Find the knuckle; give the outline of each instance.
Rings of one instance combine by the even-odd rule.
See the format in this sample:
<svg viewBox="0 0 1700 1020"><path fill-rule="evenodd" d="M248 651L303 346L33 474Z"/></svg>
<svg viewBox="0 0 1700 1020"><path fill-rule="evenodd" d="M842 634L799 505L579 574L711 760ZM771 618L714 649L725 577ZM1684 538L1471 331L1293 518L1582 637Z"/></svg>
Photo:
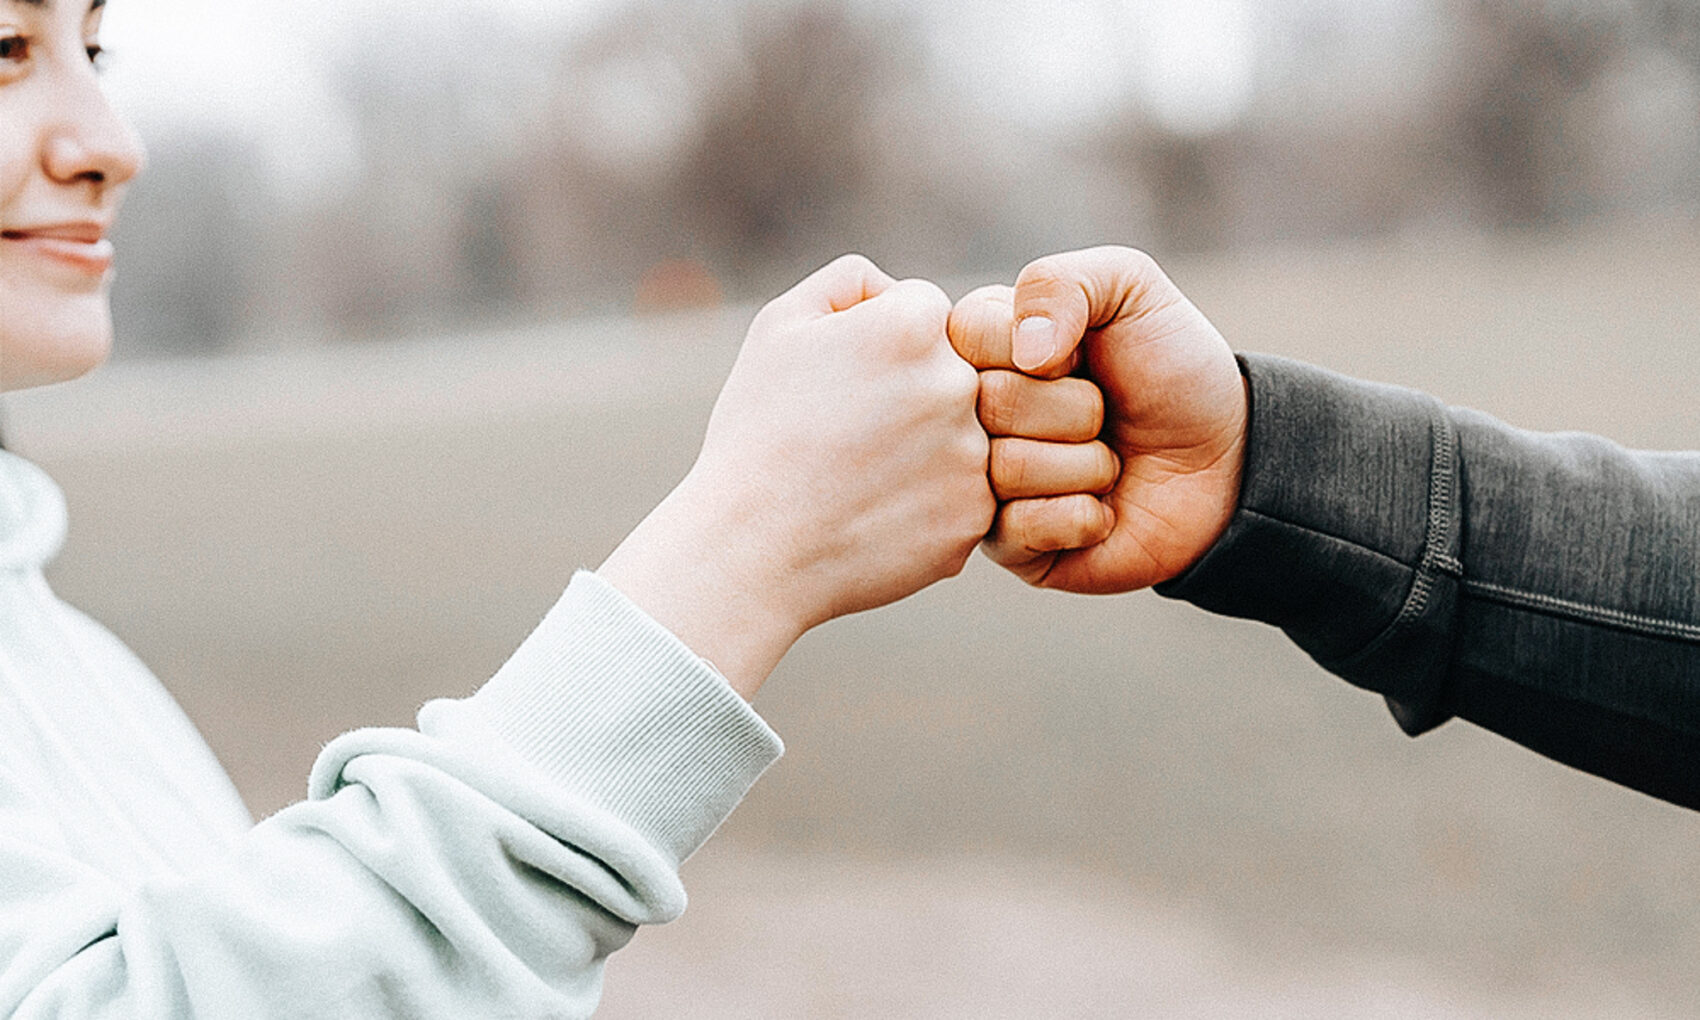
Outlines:
<svg viewBox="0 0 1700 1020"><path fill-rule="evenodd" d="M977 544L986 538L993 528L999 507L998 502L982 478L980 489L971 502L967 502L968 511L964 516L964 526L960 534L961 540L968 544Z"/></svg>
<svg viewBox="0 0 1700 1020"><path fill-rule="evenodd" d="M774 302L770 302L760 308L754 316L746 332L746 340L752 336L758 336L767 330L775 317L778 313L774 309Z"/></svg>
<svg viewBox="0 0 1700 1020"><path fill-rule="evenodd" d="M979 391L979 374L973 367L956 355L947 344L928 346L924 354L925 360L918 365L916 381L925 399L933 404L951 409L953 414L959 410L966 410L971 413L977 402Z"/></svg>
<svg viewBox="0 0 1700 1020"><path fill-rule="evenodd" d="M936 317L943 322L950 313L950 297L931 280L924 280L919 277L909 277L891 285L891 292L903 302L904 306L915 309L916 313Z"/></svg>
<svg viewBox="0 0 1700 1020"><path fill-rule="evenodd" d="M1015 374L1002 370L990 370L979 374L979 416L983 426L990 431L1007 434L1012 431L1016 421L1020 398L1020 388Z"/></svg>
<svg viewBox="0 0 1700 1020"><path fill-rule="evenodd" d="M948 297L935 284L919 279L906 279L893 284L886 293L889 299L895 306L894 311L906 330L925 336L929 340L945 338L951 307Z"/></svg>
<svg viewBox="0 0 1700 1020"><path fill-rule="evenodd" d="M953 307L947 320L947 332L958 355L978 368L990 367L999 359L999 333L1007 337L1012 306L1006 298L1002 300L1002 309L996 299L976 299L972 293Z"/></svg>
<svg viewBox="0 0 1700 1020"><path fill-rule="evenodd" d="M1092 381L1076 377L1065 377L1046 384L1055 401L1055 410L1083 430L1089 429L1094 435L1101 429L1104 412L1104 399L1101 389Z"/></svg>
<svg viewBox="0 0 1700 1020"><path fill-rule="evenodd" d="M789 311L787 300L789 293L775 298L764 304L753 317L748 331L752 333L764 331L774 328L777 323L786 319Z"/></svg>
<svg viewBox="0 0 1700 1020"><path fill-rule="evenodd" d="M1005 284L990 284L978 287L966 294L958 304L962 306L968 306L979 303L990 304L1007 304L1013 297L1013 288Z"/></svg>
<svg viewBox="0 0 1700 1020"><path fill-rule="evenodd" d="M908 281L915 292L914 300L917 306L917 313L927 322L934 325L936 331L942 335L953 307L952 303L943 289L930 281L919 279Z"/></svg>
<svg viewBox="0 0 1700 1020"><path fill-rule="evenodd" d="M1072 515L1073 531L1067 544L1071 548L1082 548L1093 544L1099 540L1099 511L1093 503L1083 500L1077 505Z"/></svg>
<svg viewBox="0 0 1700 1020"><path fill-rule="evenodd" d="M950 352L946 354L946 365L944 369L948 391L947 395L953 403L973 405L979 397L980 377L979 372L970 364Z"/></svg>
<svg viewBox="0 0 1700 1020"><path fill-rule="evenodd" d="M1082 496L1069 500L1068 519L1074 545L1081 544L1096 531L1101 519L1101 511L1097 500L1089 496Z"/></svg>
<svg viewBox="0 0 1700 1020"><path fill-rule="evenodd" d="M1150 280L1161 274L1161 269L1155 258L1145 250L1131 247L1109 246L1107 253L1114 263L1122 266L1137 279Z"/></svg>
<svg viewBox="0 0 1700 1020"><path fill-rule="evenodd" d="M1034 534L1033 512L1035 508L1030 500L1019 500L1005 503L998 512L995 534L1000 545L1007 549L1019 549L1029 547Z"/></svg>
<svg viewBox="0 0 1700 1020"><path fill-rule="evenodd" d="M953 318L947 325L947 334L951 346L958 357L971 366L979 367L987 360L987 349L984 336L980 331L964 328Z"/></svg>
<svg viewBox="0 0 1700 1020"><path fill-rule="evenodd" d="M1021 291L1037 288L1050 289L1066 281L1067 277L1066 267L1061 257L1056 255L1042 257L1027 264L1021 271L1017 279L1016 290Z"/></svg>
<svg viewBox="0 0 1700 1020"><path fill-rule="evenodd" d="M917 409L924 409L923 413L929 417L947 424L953 424L958 410L967 402L960 393L956 374L942 359L919 365L913 380L914 397L917 401Z"/></svg>
<svg viewBox="0 0 1700 1020"><path fill-rule="evenodd" d="M1119 458L1107 445L1101 442L1094 442L1092 445L1097 463L1096 468L1096 476L1098 480L1098 488L1107 489L1113 485L1117 478L1120 468Z"/></svg>
<svg viewBox="0 0 1700 1020"><path fill-rule="evenodd" d="M985 527L976 534L965 534L953 545L950 567L950 576L955 576L962 571L985 535Z"/></svg>
<svg viewBox="0 0 1700 1020"><path fill-rule="evenodd" d="M878 271L877 265L869 258L859 253L848 253L838 257L828 265L833 272L858 274Z"/></svg>
<svg viewBox="0 0 1700 1020"><path fill-rule="evenodd" d="M1093 435L1097 435L1103 429L1105 416L1105 400L1101 389L1096 384L1082 380L1079 388L1082 407L1081 412L1083 428Z"/></svg>
<svg viewBox="0 0 1700 1020"><path fill-rule="evenodd" d="M991 439L988 445L988 474L992 488L999 498L1007 498L1012 494L1021 491L1026 481L1030 466L1020 443L1006 439Z"/></svg>
<svg viewBox="0 0 1700 1020"><path fill-rule="evenodd" d="M947 293L935 282L921 278L911 278L918 289L932 305L941 317L948 315L952 303Z"/></svg>
<svg viewBox="0 0 1700 1020"><path fill-rule="evenodd" d="M1030 508L1023 537L1029 548L1041 551L1054 551L1081 546L1087 530L1087 522L1092 511L1089 504L1095 502L1094 496L1070 496L1038 498L1026 501Z"/></svg>
<svg viewBox="0 0 1700 1020"><path fill-rule="evenodd" d="M983 479L989 470L991 441L983 430L973 427L962 429L958 442L961 456L965 464Z"/></svg>
<svg viewBox="0 0 1700 1020"><path fill-rule="evenodd" d="M1066 537L1059 532L1068 526L1069 520L1066 510L1058 506L1058 499L1054 497L1042 497L1027 501L1030 508L1024 538L1029 549L1044 551L1053 551L1066 543Z"/></svg>

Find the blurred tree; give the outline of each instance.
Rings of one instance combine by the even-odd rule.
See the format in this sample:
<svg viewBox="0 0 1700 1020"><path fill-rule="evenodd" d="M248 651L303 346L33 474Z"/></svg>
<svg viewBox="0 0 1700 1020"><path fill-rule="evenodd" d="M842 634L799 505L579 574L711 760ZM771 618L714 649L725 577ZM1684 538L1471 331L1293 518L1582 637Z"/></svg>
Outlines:
<svg viewBox="0 0 1700 1020"><path fill-rule="evenodd" d="M682 259L708 273L717 290L748 297L770 294L806 270L846 250L860 249L881 260L919 260L933 272L952 266L992 232L1006 199L983 145L962 144L970 117L928 84L916 22L851 1L634 4L562 53L555 133L518 158L509 172L520 195L524 290L543 306L563 307L562 295L618 297L623 307L660 268Z"/></svg>
<svg viewBox="0 0 1700 1020"><path fill-rule="evenodd" d="M390 28L385 52L351 48L339 55L335 77L339 93L356 126L361 171L353 185L301 220L314 226L301 240L304 250L295 270L313 281L309 292L323 302L323 316L344 331L367 334L438 328L469 312L490 311L510 290L503 278L511 275L501 178L494 173L503 154L499 143L512 124L501 108L506 63L521 47L512 26L491 12L470 8L445 19L405 19ZM392 49L414 55L403 62L386 58Z"/></svg>
<svg viewBox="0 0 1700 1020"><path fill-rule="evenodd" d="M789 9L775 15L746 17L743 71L717 83L706 97L699 142L681 163L676 185L681 210L699 234L710 239L740 281L758 275L761 262L821 258L821 240L844 233L878 188L881 141L876 118L882 94L915 77L919 64L912 34L855 13L841 2Z"/></svg>
<svg viewBox="0 0 1700 1020"><path fill-rule="evenodd" d="M1131 203L1148 207L1150 214L1141 236L1123 238L1124 242L1139 245L1158 255L1214 250L1234 242L1249 227L1242 212L1246 190L1242 161L1246 132L1233 131L1201 136L1178 133L1138 116L1105 131L1093 147L1121 175Z"/></svg>
<svg viewBox="0 0 1700 1020"><path fill-rule="evenodd" d="M1700 73L1700 0L1636 0L1637 19L1645 35L1684 59L1691 67ZM1700 110L1696 110L1696 116L1700 118Z"/></svg>
<svg viewBox="0 0 1700 1020"><path fill-rule="evenodd" d="M431 18L386 22L382 48L352 35L333 55L332 80L348 121L344 168L306 196L273 193L247 134L204 123L153 145L154 161L122 222L124 253L115 301L125 350L208 351L257 331L355 336L453 328L486 317L550 316L768 296L842 250L862 250L897 272L940 276L1006 270L1041 251L1114 240L1168 252L1394 233L1424 226L1531 227L1666 208L1700 208L1700 0L1435 0L1430 38L1397 42L1413 53L1397 87L1345 94L1382 67L1367 65L1350 31L1303 38L1283 80L1269 80L1242 120L1204 135L1181 134L1138 112L1137 96L1101 120L1048 131L1021 124L937 72L921 13L877 0L623 0L567 31L509 19L481 5L453 5ZM1270 22L1300 35L1317 27L1290 12Z"/></svg>
<svg viewBox="0 0 1700 1020"><path fill-rule="evenodd" d="M113 289L114 317L119 339L116 352L120 357L143 352L198 354L219 351L250 327L255 273L264 228L263 203L253 201L257 162L252 146L234 131L203 129L169 138L152 146L149 168L130 195L114 236L122 253Z"/></svg>
<svg viewBox="0 0 1700 1020"><path fill-rule="evenodd" d="M1590 6L1546 3L1541 0L1469 0L1464 18L1470 74L1455 107L1465 179L1487 224L1497 227L1539 226L1586 212L1586 196L1582 180L1586 136L1576 129L1575 103L1625 50L1624 10L1612 5Z"/></svg>

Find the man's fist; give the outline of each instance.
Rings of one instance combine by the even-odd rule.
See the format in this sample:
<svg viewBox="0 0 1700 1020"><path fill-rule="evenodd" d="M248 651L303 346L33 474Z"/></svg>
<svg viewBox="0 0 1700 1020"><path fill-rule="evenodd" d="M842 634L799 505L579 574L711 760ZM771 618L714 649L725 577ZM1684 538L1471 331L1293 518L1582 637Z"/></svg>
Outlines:
<svg viewBox="0 0 1700 1020"><path fill-rule="evenodd" d="M949 324L950 339L958 354L981 370L978 410L981 423L991 438L990 479L994 493L1002 503L999 527L1019 526L1036 545L1025 549L1020 562L998 559L1030 581L1038 583L1059 551L1090 546L1106 538L1115 517L1100 497L1112 491L1119 473L1119 459L1099 438L1104 422L1104 402L1099 388L1087 379L1057 374L1074 366L1074 359L1064 359L1050 370L1051 378L1039 378L1012 369L1013 289L1006 286L988 286L968 294L953 309ZM1044 523L1042 528L1024 527L1026 520Z"/></svg>
<svg viewBox="0 0 1700 1020"><path fill-rule="evenodd" d="M984 547L990 557L1035 585L1089 593L1128 591L1168 580L1195 563L1223 532L1236 508L1248 410L1244 383L1227 342L1146 255L1127 248L1104 247L1043 258L1024 268L1014 288L986 287L967 295L952 312L949 331L955 349L982 371L979 417L1005 443L1023 441L1010 458L992 454L990 480L1003 505ZM1088 378L1097 384L1103 403L1101 440L1111 457L1078 445Z"/></svg>

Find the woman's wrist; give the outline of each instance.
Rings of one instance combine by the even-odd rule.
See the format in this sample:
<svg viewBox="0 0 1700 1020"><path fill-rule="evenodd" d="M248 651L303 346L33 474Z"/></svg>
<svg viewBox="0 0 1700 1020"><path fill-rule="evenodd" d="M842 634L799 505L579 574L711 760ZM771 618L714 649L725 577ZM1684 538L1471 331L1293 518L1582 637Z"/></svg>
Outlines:
<svg viewBox="0 0 1700 1020"><path fill-rule="evenodd" d="M712 664L744 699L750 700L792 644L812 625L808 615L784 587L785 571L771 543L764 542L739 513L711 497L694 477L687 477L612 553L596 573L678 637L697 654Z"/></svg>

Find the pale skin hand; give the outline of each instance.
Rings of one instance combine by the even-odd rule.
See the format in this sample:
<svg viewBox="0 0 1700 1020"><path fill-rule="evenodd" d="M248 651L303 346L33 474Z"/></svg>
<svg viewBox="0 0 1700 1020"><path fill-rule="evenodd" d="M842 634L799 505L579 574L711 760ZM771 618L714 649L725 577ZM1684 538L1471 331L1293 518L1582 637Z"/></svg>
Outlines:
<svg viewBox="0 0 1700 1020"><path fill-rule="evenodd" d="M1126 592L1174 578L1198 560L1224 532L1237 505L1248 417L1246 387L1227 342L1146 254L1128 248L1103 247L1042 258L1023 269L1014 288L983 288L964 297L952 312L949 330L956 349L985 373L980 406L981 420L1000 423L999 434L1053 438L1035 409L1039 388L1069 385L1068 372L1080 369L1101 388L1104 404L1102 439L1120 461L1120 475L1106 488L1101 468L1055 445L1029 447L1018 471L994 455L991 462L992 485L1005 500L983 547L989 557L1036 586L1088 593ZM1044 474L1048 495L1032 499L1011 488L1013 478ZM1003 380L1012 370L1030 377L1022 390ZM1050 397L1053 405L1069 403L1061 392Z"/></svg>
<svg viewBox="0 0 1700 1020"><path fill-rule="evenodd" d="M976 418L977 372L953 352L945 332L951 302L937 287L919 280L894 281L863 257L845 256L812 275L758 313L713 412L699 458L684 480L623 542L597 572L718 668L739 693L750 698L800 634L828 619L894 602L960 570L991 525L996 504L987 480L988 441Z"/></svg>

